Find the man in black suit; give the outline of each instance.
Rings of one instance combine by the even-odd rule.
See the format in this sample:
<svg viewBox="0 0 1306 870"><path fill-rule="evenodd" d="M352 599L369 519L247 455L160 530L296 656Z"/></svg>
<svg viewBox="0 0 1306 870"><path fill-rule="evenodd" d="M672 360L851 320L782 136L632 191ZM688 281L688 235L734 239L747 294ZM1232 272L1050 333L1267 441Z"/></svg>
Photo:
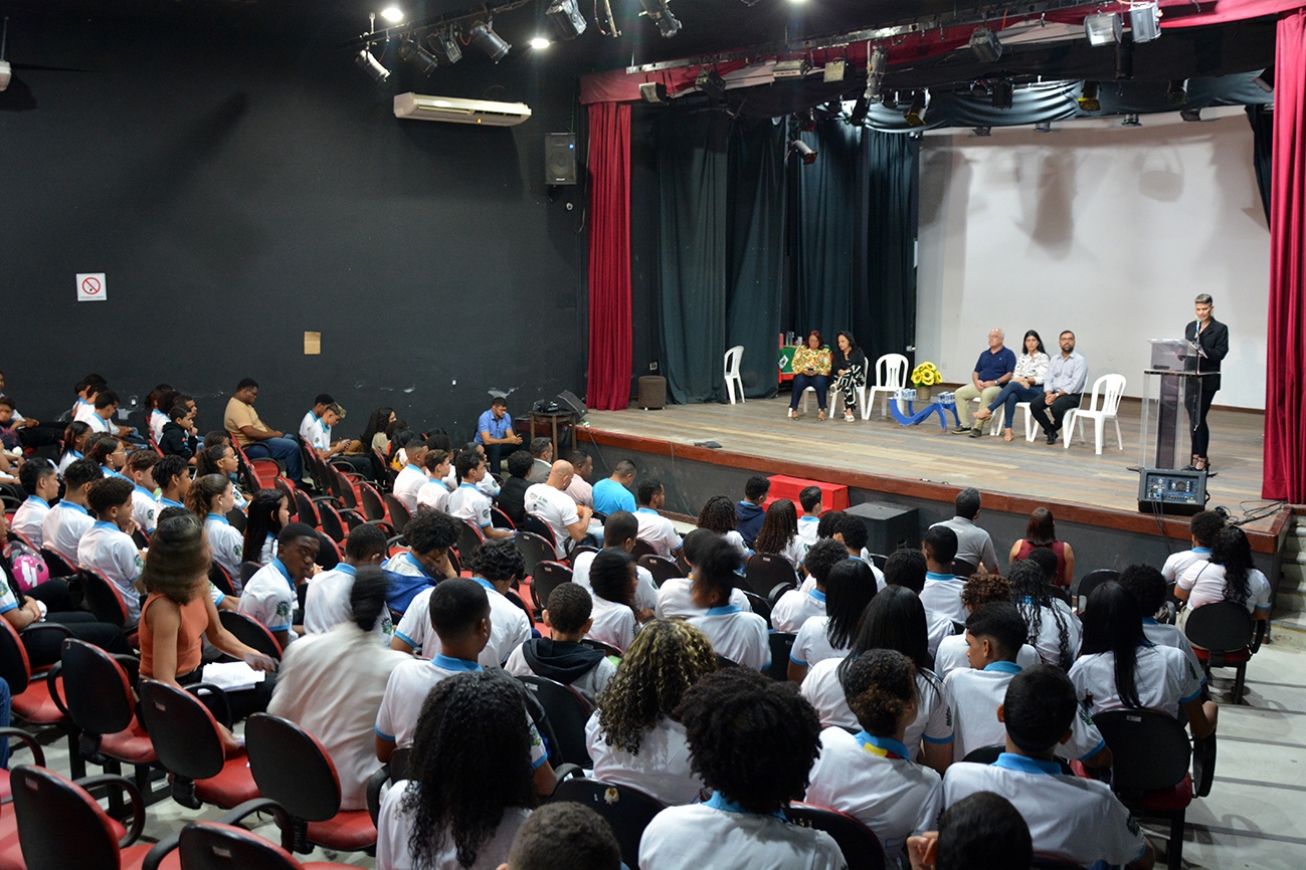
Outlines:
<svg viewBox="0 0 1306 870"><path fill-rule="evenodd" d="M1185 337L1189 343L1188 368L1200 372L1214 372L1211 376L1192 379L1198 382L1187 394L1186 404L1192 430L1192 462L1189 469L1210 470L1207 454L1209 439L1207 417L1214 395L1221 387L1220 364L1228 352L1228 327L1213 318L1213 302L1210 294L1199 294L1195 300L1196 320L1186 326Z"/></svg>

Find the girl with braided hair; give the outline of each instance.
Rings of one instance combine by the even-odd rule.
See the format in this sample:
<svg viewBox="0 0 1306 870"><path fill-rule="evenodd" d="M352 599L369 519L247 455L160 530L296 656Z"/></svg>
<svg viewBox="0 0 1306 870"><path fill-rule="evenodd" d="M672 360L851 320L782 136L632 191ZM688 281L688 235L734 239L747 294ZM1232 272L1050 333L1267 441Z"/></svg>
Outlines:
<svg viewBox="0 0 1306 870"><path fill-rule="evenodd" d="M738 518L734 502L727 496L720 495L709 498L702 508L697 520L697 527L711 531L724 537L739 553L741 558L746 559L751 553L738 529Z"/></svg>
<svg viewBox="0 0 1306 870"><path fill-rule="evenodd" d="M1079 654L1082 630L1079 619L1065 602L1052 597L1043 569L1030 559L1016 561L1008 571L1012 599L1029 629L1028 643L1035 648L1043 662L1068 672Z"/></svg>
<svg viewBox="0 0 1306 870"><path fill-rule="evenodd" d="M682 620L653 620L643 626L621 660L615 675L598 697L598 708L586 724L586 741L597 779L637 788L668 804L690 803L699 795L701 784L691 771L684 728L673 715L685 692L704 675L717 669L713 648L703 632Z"/></svg>

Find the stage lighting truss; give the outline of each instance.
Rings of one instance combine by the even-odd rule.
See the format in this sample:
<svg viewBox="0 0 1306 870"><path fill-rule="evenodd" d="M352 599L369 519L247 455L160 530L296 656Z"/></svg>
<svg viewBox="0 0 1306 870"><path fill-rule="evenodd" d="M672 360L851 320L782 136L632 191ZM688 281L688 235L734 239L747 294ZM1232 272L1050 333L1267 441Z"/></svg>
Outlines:
<svg viewBox="0 0 1306 870"><path fill-rule="evenodd" d="M640 0L643 10L642 14L646 16L657 25L661 34L665 38L670 38L674 36L680 31L682 24L671 12L669 8L669 0Z"/></svg>
<svg viewBox="0 0 1306 870"><path fill-rule="evenodd" d="M439 65L444 66L450 66L459 62L462 58L461 46L454 25L448 25L433 32L426 37L426 43Z"/></svg>
<svg viewBox="0 0 1306 870"><path fill-rule="evenodd" d="M578 7L577 0L555 0L546 10L545 15L550 22L558 38L565 41L573 39L583 33L587 27L587 22Z"/></svg>

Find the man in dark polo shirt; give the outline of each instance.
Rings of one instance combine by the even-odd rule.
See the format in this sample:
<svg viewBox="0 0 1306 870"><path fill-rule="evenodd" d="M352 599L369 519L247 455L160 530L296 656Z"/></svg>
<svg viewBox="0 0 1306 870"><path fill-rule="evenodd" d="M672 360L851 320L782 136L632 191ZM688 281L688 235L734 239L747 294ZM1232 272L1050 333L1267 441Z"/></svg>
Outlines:
<svg viewBox="0 0 1306 870"><path fill-rule="evenodd" d="M989 348L980 355L972 375L972 383L958 389L955 395L960 426L952 431L959 433L969 433L972 427L970 401L980 399L980 407L986 407L994 401L1004 384L1012 378L1016 363L1016 355L1004 345L1004 330L994 328L989 334L988 339ZM982 428L983 422L975 422L976 426Z"/></svg>

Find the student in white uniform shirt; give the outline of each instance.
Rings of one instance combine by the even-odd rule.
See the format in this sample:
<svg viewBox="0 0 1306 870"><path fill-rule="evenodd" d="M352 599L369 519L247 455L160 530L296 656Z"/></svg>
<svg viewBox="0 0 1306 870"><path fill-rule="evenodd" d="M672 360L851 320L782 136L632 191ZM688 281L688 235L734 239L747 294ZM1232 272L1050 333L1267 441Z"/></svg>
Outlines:
<svg viewBox="0 0 1306 870"><path fill-rule="evenodd" d="M591 529L592 509L579 505L565 492L574 474L573 468L569 462L560 460L554 464L545 482L533 484L526 489L523 499L525 513L534 515L548 525L553 534L555 547L560 558L565 556L573 545L582 542Z"/></svg>
<svg viewBox="0 0 1306 870"><path fill-rule="evenodd" d="M428 446L433 449L438 448L444 449L444 445L448 445L451 457L456 459L457 455L465 450L476 451L487 463L487 472L476 484L477 488L492 499L496 498L501 490L500 484L495 479L488 466L488 461L483 445L474 441L468 442L457 450L453 450L446 436L437 436L428 439ZM456 469L451 465L444 478L445 485L451 490L457 487L458 481Z"/></svg>
<svg viewBox="0 0 1306 870"><path fill-rule="evenodd" d="M610 825L597 813L586 805L572 802L549 803L534 811L518 830L506 863L499 866L498 870L616 870L623 870L620 845Z"/></svg>
<svg viewBox="0 0 1306 870"><path fill-rule="evenodd" d="M289 521L289 501L285 493L276 489L264 489L257 492L249 502L243 540L243 559L247 562L255 562L260 565L267 565L277 554L276 536Z"/></svg>
<svg viewBox="0 0 1306 870"><path fill-rule="evenodd" d="M515 681L500 672L474 672L457 675L436 685L421 708L407 779L396 782L382 801L377 824L377 870L493 870L508 859L514 837L540 799L535 780L538 754L539 735L522 715L522 694Z"/></svg>
<svg viewBox="0 0 1306 870"><path fill-rule="evenodd" d="M741 561L747 560L753 553L738 530L738 517L734 503L728 496L719 495L710 497L704 504L696 521L697 529L710 531L725 538L738 551Z"/></svg>
<svg viewBox="0 0 1306 870"><path fill-rule="evenodd" d="M958 763L949 768L944 778L944 801L948 807L977 792L994 792L1011 801L1029 826L1033 849L1082 866L1126 865L1132 868L1152 868L1155 858L1153 849L1128 811L1103 782L1064 774L1055 757L1072 753L1074 723L1080 720L1081 711L1074 687L1063 671L1041 663L1015 676L1004 691L996 716L1003 725L1004 751L993 764Z"/></svg>
<svg viewBox="0 0 1306 870"><path fill-rule="evenodd" d="M1121 574L1118 582L1128 590L1139 602L1142 614L1156 614L1164 607L1169 587L1160 571L1150 565L1129 565ZM1200 675L1202 683L1206 685L1206 675L1188 639L1176 625L1159 623L1152 615L1145 615L1142 620L1144 634L1148 641L1158 646L1174 647L1180 650L1193 668Z"/></svg>
<svg viewBox="0 0 1306 870"><path fill-rule="evenodd" d="M1003 728L996 712L1013 677L1024 671L1015 661L1016 654L1026 637L1027 628L1014 604L1003 602L981 605L967 618L968 659L972 668L952 671L944 682L945 697L954 725L953 761L962 761L971 751L1003 743ZM1073 723L1073 735L1063 748L1070 760L1078 760L1090 767L1110 767L1111 753L1086 710L1081 708Z"/></svg>
<svg viewBox="0 0 1306 870"><path fill-rule="evenodd" d="M542 617L545 625L550 628L551 636L528 639L514 650L503 667L514 676L541 676L571 687L593 706L616 672L616 665L599 651L579 643L593 625L591 616L593 600L587 591L574 583L561 583L550 594Z"/></svg>
<svg viewBox="0 0 1306 870"><path fill-rule="evenodd" d="M1052 596L1045 571L1031 559L1014 562L1007 571L1013 599L1028 627L1028 643L1034 646L1043 662L1068 671L1079 654L1082 630L1079 619L1065 602Z"/></svg>
<svg viewBox="0 0 1306 870"><path fill-rule="evenodd" d="M259 621L273 634L283 650L299 635L303 633L303 625L294 623L294 612L297 599L297 587L305 582L318 570L315 562L321 542L312 527L302 523L291 523L281 530L278 539L278 556L268 565L255 572L244 586L238 611Z"/></svg>
<svg viewBox="0 0 1306 870"><path fill-rule="evenodd" d="M707 611L694 603L692 595L692 572L702 550L708 542L720 538L717 534L705 529L695 529L687 534L684 539L681 555L690 568L690 577L666 579L656 590L655 616L659 619L684 619L705 615ZM742 588L731 589L730 604L739 607L741 611L752 612L751 605ZM633 523L633 515L623 512L617 512L630 517ZM637 589L637 601L641 601Z"/></svg>
<svg viewBox="0 0 1306 870"><path fill-rule="evenodd" d="M846 870L847 864L839 847L828 833L791 824L782 811L807 786L809 773L820 752L820 726L810 706L788 688L746 669L733 668L707 675L686 692L678 713L684 725L695 767L714 794L708 802L664 809L647 826L640 841L639 866L644 870L798 870Z"/></svg>
<svg viewBox="0 0 1306 870"><path fill-rule="evenodd" d="M392 486L392 495L412 514L417 513L417 493L429 481L422 463L428 448L425 441L419 437L414 437L404 448L407 461L405 465L399 472Z"/></svg>
<svg viewBox="0 0 1306 870"><path fill-rule="evenodd" d="M321 572L311 579L306 592L303 623L306 635L323 635L339 625L353 621L352 592L359 570L368 567L376 567L380 578L379 567L389 548L384 534L376 525L362 524L351 530L346 541L345 558L333 569ZM373 623L373 641L389 650L393 634L393 627L388 607L384 607Z"/></svg>
<svg viewBox="0 0 1306 870"><path fill-rule="evenodd" d="M822 509L822 503L823 493L819 486L811 486L803 489L799 495L799 501L804 514L798 520L798 534L809 548L815 545L819 538L818 534Z"/></svg>
<svg viewBox="0 0 1306 870"><path fill-rule="evenodd" d="M768 506L765 517L754 544L754 551L760 553L771 553L781 556L796 569L802 565L808 546L798 534L797 510L790 499L777 499Z"/></svg>
<svg viewBox="0 0 1306 870"><path fill-rule="evenodd" d="M928 565L925 555L919 550L900 549L889 555L884 570L886 585L895 585L909 589L920 598L924 607L923 592L928 574ZM956 627L951 616L932 611L925 605L929 650L932 655L936 655L944 639L957 634Z"/></svg>
<svg viewBox="0 0 1306 870"><path fill-rule="evenodd" d="M65 430L63 438L63 450L56 468L61 477L71 463L84 457L84 451L85 443L93 433L87 424L75 421L68 424Z"/></svg>
<svg viewBox="0 0 1306 870"><path fill-rule="evenodd" d="M84 416L79 416L75 418L86 423L94 432L121 435L122 431L111 422L119 403L118 397L112 391L104 390L96 395L92 411Z"/></svg>
<svg viewBox="0 0 1306 870"><path fill-rule="evenodd" d="M915 594L905 587L891 586L876 594L866 609L859 631L846 657L826 659L811 666L801 686L800 692L815 708L823 727L858 728L858 721L848 703L840 675L849 663L874 649L892 649L908 657L916 667L917 709L915 718L908 724L903 741L910 749L911 757L940 772L946 769L952 758L953 724L944 701L942 682L931 670L932 662L928 649L924 610Z"/></svg>
<svg viewBox="0 0 1306 870"><path fill-rule="evenodd" d="M1229 601L1246 607L1254 620L1265 620L1269 618L1273 591L1270 583L1263 573L1254 567L1249 541L1241 529L1227 526L1216 535L1209 562L1192 564L1180 577L1174 589L1175 597L1187 602L1187 608L1180 613L1178 624L1182 628L1193 611L1205 605L1223 601Z"/></svg>
<svg viewBox="0 0 1306 870"><path fill-rule="evenodd" d="M130 535L137 528L131 515L133 486L130 481L118 478L106 478L95 482L88 488L87 495L90 512L96 519L92 526L80 539L77 552L77 563L80 568L97 570L118 588L126 606L126 625L135 624L139 617L140 609L139 578L144 566L144 558Z"/></svg>
<svg viewBox="0 0 1306 870"><path fill-rule="evenodd" d="M244 536L231 525L226 515L234 508L234 492L231 482L221 474L207 474L194 479L187 495L187 505L197 516L202 517L214 560L224 568L230 577L239 578L244 549Z"/></svg>
<svg viewBox="0 0 1306 870"><path fill-rule="evenodd" d="M967 616L959 598L965 580L953 576L951 566L956 554L957 540L956 533L946 526L932 526L926 533L922 541L922 548L927 564L927 573L924 586L920 593L921 600L927 609L948 617L958 623L964 622Z"/></svg>
<svg viewBox="0 0 1306 870"><path fill-rule="evenodd" d="M810 666L827 659L845 657L853 644L864 614L876 593L875 579L869 567L863 561L844 558L831 569L825 583L827 615L809 617L798 630L790 654L787 673L789 680L801 684Z"/></svg>
<svg viewBox="0 0 1306 870"><path fill-rule="evenodd" d="M169 507L185 508L185 501L191 485L191 479L188 464L181 456L163 456L151 471L159 490L158 500L160 512Z"/></svg>
<svg viewBox="0 0 1306 870"><path fill-rule="evenodd" d="M47 461L35 460L24 464L18 475L21 486L27 494L27 498L15 513L9 527L39 550L43 545L43 522L51 510L49 503L58 497L59 483L55 467Z"/></svg>
<svg viewBox="0 0 1306 870"><path fill-rule="evenodd" d="M875 833L883 848L889 867L901 867L904 845L911 834L933 829L943 808L942 778L936 771L914 762L903 740L907 728L916 715L918 705L914 666L908 657L892 650L872 650L850 662L841 676L849 704L855 711L862 731L854 735L836 726L821 731L821 753L812 769L805 802L851 814Z"/></svg>
<svg viewBox="0 0 1306 870"><path fill-rule="evenodd" d="M639 538L652 546L658 554L673 559L684 543L670 520L662 516L658 512L665 502L665 489L657 478L650 478L641 482L637 491L637 499L639 506L634 513L639 524Z"/></svg>
<svg viewBox="0 0 1306 870"><path fill-rule="evenodd" d="M731 591L738 585L738 556L733 547L722 538L707 543L694 570L692 597L695 604L708 609L704 615L691 617L689 621L704 631L718 654L740 666L761 671L770 668L771 660L767 622L759 615L743 611L729 603Z"/></svg>
<svg viewBox="0 0 1306 870"><path fill-rule="evenodd" d="M1011 602L1011 586L1007 579L997 574L976 573L966 581L962 594L962 600L968 614L983 605L992 602ZM950 635L941 641L936 654L934 671L942 680L952 671L958 669L969 669L971 666L967 657L968 647L964 631L962 634ZM1037 649L1025 642L1021 647L1015 662L1022 668L1027 668L1041 662Z"/></svg>
<svg viewBox="0 0 1306 870"><path fill-rule="evenodd" d="M604 548L630 553L634 547L637 539L638 525L634 515L625 511L615 511L608 516L604 523ZM636 564L638 580L633 602L637 620L643 622L653 616L660 595L660 591L649 570ZM572 582L593 593L590 581L590 568L596 554L588 550L574 555L572 562Z"/></svg>
<svg viewBox="0 0 1306 870"><path fill-rule="evenodd" d="M417 497L418 509L427 508L447 513L450 491L442 479L451 468L451 453L443 449L433 448L427 451L422 464L428 476L427 482L418 490Z"/></svg>
<svg viewBox="0 0 1306 870"><path fill-rule="evenodd" d="M586 742L596 779L635 788L669 805L686 804L699 799L702 782L692 770L684 726L673 716L685 692L702 677L716 669L716 660L710 642L702 632L683 620L653 620L642 629L617 665L617 671L604 691L599 694L597 708L585 725Z"/></svg>
<svg viewBox="0 0 1306 870"><path fill-rule="evenodd" d="M299 435L307 445L318 453L324 460L338 454L348 446L350 439L342 439L336 442L331 441L333 427L346 416L344 409L328 394L320 394L315 398L314 405L302 420L299 429Z"/></svg>
<svg viewBox="0 0 1306 870"><path fill-rule="evenodd" d="M477 658L484 667L500 667L514 649L531 637L531 622L524 610L505 597L513 583L522 580L525 575L525 559L512 540L486 541L465 557L465 565L473 575L472 580L484 588L490 605L490 637ZM433 626L431 606L433 591L429 588L415 596L396 629L390 648L405 652L419 652L421 659L435 659L441 651L439 637Z"/></svg>
<svg viewBox="0 0 1306 870"><path fill-rule="evenodd" d="M445 514L432 511L421 511L409 522L404 534L410 551L396 554L382 564L382 569L390 585L388 604L392 610L402 615L408 611L414 599L418 594L446 578L458 576L449 557L449 551L457 542L457 529L453 518ZM410 648L399 648L403 651L412 652Z"/></svg>
<svg viewBox="0 0 1306 870"><path fill-rule="evenodd" d="M63 558L73 566L77 566L78 550L82 536L91 529L95 521L87 510L87 488L93 483L103 478L103 472L99 465L90 459L79 459L69 465L63 476L65 487L64 496L46 515L42 523L42 538L44 546Z"/></svg>
<svg viewBox="0 0 1306 870"><path fill-rule="evenodd" d="M1171 554L1166 560L1161 570L1162 575L1168 583L1173 584L1193 563L1208 561L1216 536L1225 526L1225 519L1213 511L1202 511L1190 518L1190 536L1193 545L1191 549Z"/></svg>
<svg viewBox="0 0 1306 870"><path fill-rule="evenodd" d="M160 509L155 493L156 486L152 470L161 458L154 450L142 449L132 453L127 462L126 474L134 483L133 504L133 518L147 534L153 534L157 521L157 515Z"/></svg>
<svg viewBox="0 0 1306 870"><path fill-rule="evenodd" d="M786 592L776 601L771 614L771 625L776 631L795 632L811 617L826 615L826 595L825 586L828 575L834 565L847 560L847 553L840 542L831 539L818 542L806 556L811 561L806 567L813 586L810 590L792 589Z"/></svg>
<svg viewBox="0 0 1306 870"><path fill-rule="evenodd" d="M366 809L367 782L377 767L373 726L389 676L407 657L376 644L377 634L390 619L385 600L387 587L374 559L351 575L343 603L348 616L324 633L309 635L285 650L267 712L297 723L321 742L339 774L342 810Z"/></svg>
<svg viewBox="0 0 1306 870"><path fill-rule="evenodd" d="M977 792L951 805L939 816L937 828L908 839L907 850L912 870L933 870L937 867L954 868L1024 868L1032 865L1034 856L1029 828L1017 809L1005 798L993 792Z"/></svg>
<svg viewBox="0 0 1306 870"><path fill-rule="evenodd" d="M126 463L127 453L124 442L115 435L104 433L98 433L88 438L86 445L86 456L99 463L105 476L116 477L127 477L120 472Z"/></svg>
<svg viewBox="0 0 1306 870"><path fill-rule="evenodd" d="M451 516L471 523L477 527L487 539L510 539L515 537L515 530L493 528L491 515L492 499L477 487L487 474L484 455L478 451L463 449L456 458L455 466L460 484L449 496L446 507Z"/></svg>
<svg viewBox="0 0 1306 870"><path fill-rule="evenodd" d="M589 579L593 595L593 624L585 637L625 650L629 647L637 629L637 622L633 608L636 587L639 582L633 557L623 550L609 548L600 552L591 562Z"/></svg>
<svg viewBox="0 0 1306 870"><path fill-rule="evenodd" d="M1147 640L1142 627L1142 611L1137 599L1119 583L1108 581L1094 590L1083 613L1084 635L1083 653L1069 673L1072 681L1091 714L1120 710L1147 709L1179 719L1182 709L1196 739L1206 738L1215 731L1218 711L1215 701L1202 701L1203 689L1200 674L1178 648L1153 645Z"/></svg>

